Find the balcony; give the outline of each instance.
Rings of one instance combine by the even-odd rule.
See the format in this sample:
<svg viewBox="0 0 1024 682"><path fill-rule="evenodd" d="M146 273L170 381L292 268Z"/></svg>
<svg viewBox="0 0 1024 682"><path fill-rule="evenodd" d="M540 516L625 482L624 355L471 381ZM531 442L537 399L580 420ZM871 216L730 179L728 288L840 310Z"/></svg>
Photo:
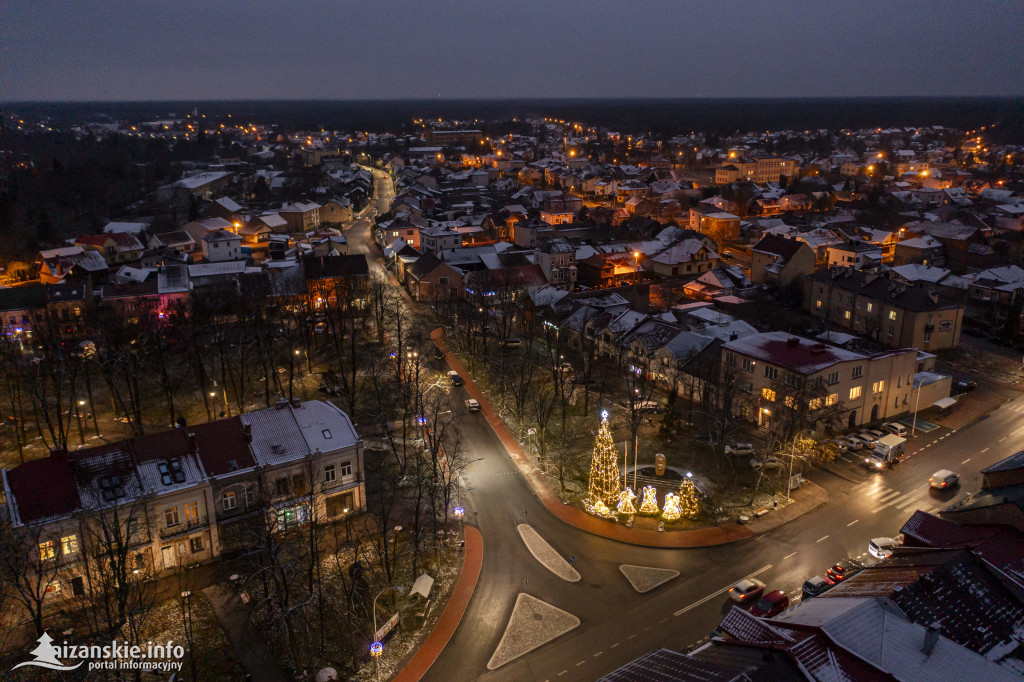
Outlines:
<svg viewBox="0 0 1024 682"><path fill-rule="evenodd" d="M159 538L169 538L189 533L208 526L208 517L204 515L196 519L189 519L172 526L159 528Z"/></svg>

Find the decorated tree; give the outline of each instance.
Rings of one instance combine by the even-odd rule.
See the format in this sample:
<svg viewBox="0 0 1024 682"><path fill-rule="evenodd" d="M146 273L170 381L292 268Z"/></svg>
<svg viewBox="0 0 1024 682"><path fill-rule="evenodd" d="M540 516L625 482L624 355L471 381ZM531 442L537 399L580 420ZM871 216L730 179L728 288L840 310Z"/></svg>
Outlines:
<svg viewBox="0 0 1024 682"><path fill-rule="evenodd" d="M607 410L602 415L602 422L595 441L589 477L588 496L588 508L595 508L598 502L602 503L606 509L617 506L620 495L620 477L617 461L617 454L610 429Z"/></svg>
<svg viewBox="0 0 1024 682"><path fill-rule="evenodd" d="M665 497L665 501L661 516L663 520L669 522L676 521L680 518L681 514L679 503L679 496L674 493L668 492Z"/></svg>
<svg viewBox="0 0 1024 682"><path fill-rule="evenodd" d="M699 514L700 508L699 496L695 485L690 477L683 479L680 487L678 499L679 508L681 515L690 518L694 518Z"/></svg>
<svg viewBox="0 0 1024 682"><path fill-rule="evenodd" d="M648 485L643 488L643 498L639 512L641 514L652 515L656 515L659 513L659 509L657 501L657 492L655 487Z"/></svg>
<svg viewBox="0 0 1024 682"><path fill-rule="evenodd" d="M636 494L631 490L633 489L627 487L620 492L618 504L616 508L617 513L621 515L631 515L636 514L635 500L637 499Z"/></svg>

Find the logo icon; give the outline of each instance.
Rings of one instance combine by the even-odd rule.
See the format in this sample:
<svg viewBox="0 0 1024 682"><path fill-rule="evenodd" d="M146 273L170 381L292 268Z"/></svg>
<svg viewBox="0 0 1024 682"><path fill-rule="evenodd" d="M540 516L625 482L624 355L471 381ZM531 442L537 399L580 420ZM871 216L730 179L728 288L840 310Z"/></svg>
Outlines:
<svg viewBox="0 0 1024 682"><path fill-rule="evenodd" d="M39 645L29 653L37 660L23 662L17 665L13 666L12 670L26 666L35 666L53 670L68 671L76 669L82 665L84 661L81 661L77 664L73 666L64 666L57 657L58 650L52 646L53 639L45 632L38 638Z"/></svg>

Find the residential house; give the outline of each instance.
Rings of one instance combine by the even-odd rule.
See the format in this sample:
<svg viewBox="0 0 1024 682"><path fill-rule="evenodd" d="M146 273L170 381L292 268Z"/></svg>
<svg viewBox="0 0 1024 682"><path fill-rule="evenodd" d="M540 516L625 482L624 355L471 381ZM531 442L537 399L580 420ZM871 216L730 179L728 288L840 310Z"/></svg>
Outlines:
<svg viewBox="0 0 1024 682"><path fill-rule="evenodd" d="M463 235L456 229L449 227L437 226L433 226L419 231L419 235L421 248L417 249L423 252L436 255L445 250L458 248L462 246L463 242Z"/></svg>
<svg viewBox="0 0 1024 682"><path fill-rule="evenodd" d="M881 247L858 238L852 238L844 242L840 242L828 245L828 265L846 267L859 270L876 267L882 263L882 251Z"/></svg>
<svg viewBox="0 0 1024 682"><path fill-rule="evenodd" d="M664 276L682 276L687 277L700 275L719 265L721 256L699 239L688 238L677 242L660 253L644 262L645 269Z"/></svg>
<svg viewBox="0 0 1024 682"><path fill-rule="evenodd" d="M304 233L314 230L321 225L321 205L314 202L291 202L283 205L276 213L286 221L288 233Z"/></svg>
<svg viewBox="0 0 1024 682"><path fill-rule="evenodd" d="M750 269L750 281L754 284L767 284L780 288L785 288L802 281L803 277L813 272L815 264L815 252L804 242L767 233L753 248Z"/></svg>
<svg viewBox="0 0 1024 682"><path fill-rule="evenodd" d="M201 237L202 253L204 261L211 262L238 260L245 257L241 251L242 237L226 230L221 229L212 231Z"/></svg>
<svg viewBox="0 0 1024 682"><path fill-rule="evenodd" d="M89 250L99 251L109 265L131 262L138 260L143 252L144 246L135 235L128 233L113 233L109 234L83 235L76 238L75 244Z"/></svg>
<svg viewBox="0 0 1024 682"><path fill-rule="evenodd" d="M364 298L369 288L369 265L365 254L352 254L350 255L320 256L312 255L302 257L301 264L306 279L307 293L312 300L315 308L323 306L352 305L361 308L364 304Z"/></svg>
<svg viewBox="0 0 1024 682"><path fill-rule="evenodd" d="M332 522L365 507L362 442L347 415L329 402L281 401L274 407L229 418L70 452L61 450L2 472L7 516L13 528L39 544L27 550L55 563L55 573L40 576L40 593L54 609L63 608L67 598L85 596L98 577L86 559L112 543L127 547L129 566L145 580L172 573L182 564L206 563L250 547L261 530L279 536L311 521Z"/></svg>
<svg viewBox="0 0 1024 682"><path fill-rule="evenodd" d="M404 268L405 278L405 284L411 295L417 300L433 300L460 297L465 290L464 272L439 259L436 255L428 253L423 255Z"/></svg>
<svg viewBox="0 0 1024 682"><path fill-rule="evenodd" d="M888 420L904 414L913 408L911 401L917 354L916 349L903 349L871 355L864 355L782 332L768 332L746 336L722 345L722 373L736 377L752 400L745 408L745 415L756 420L759 426L766 428L780 416L780 410L801 410L808 407L800 402L809 401L810 411L838 404L846 416L846 425L852 428L882 419Z"/></svg>
<svg viewBox="0 0 1024 682"><path fill-rule="evenodd" d="M914 263L941 268L945 262L945 248L941 242L930 236L925 236L907 239L895 244L892 265L897 266Z"/></svg>
<svg viewBox="0 0 1024 682"><path fill-rule="evenodd" d="M542 243L534 249L534 264L539 266L550 284L557 287L572 289L577 279L576 256L576 249L566 238L555 238Z"/></svg>
<svg viewBox="0 0 1024 682"><path fill-rule="evenodd" d="M689 228L697 232L707 235L720 246L729 241L734 241L738 239L740 234L740 218L734 214L723 211L712 205L702 204L690 209L689 220Z"/></svg>
<svg viewBox="0 0 1024 682"><path fill-rule="evenodd" d="M683 289L687 296L697 300L710 301L716 297L734 295L741 293L750 287L751 283L739 266L719 266L708 271L693 281L686 284Z"/></svg>
<svg viewBox="0 0 1024 682"><path fill-rule="evenodd" d="M963 323L964 305L923 287L910 285L853 269L833 267L807 276L804 281L804 309L813 315L825 320L826 324L849 329L890 347L901 348L911 347L932 351L939 349L953 348L958 345Z"/></svg>

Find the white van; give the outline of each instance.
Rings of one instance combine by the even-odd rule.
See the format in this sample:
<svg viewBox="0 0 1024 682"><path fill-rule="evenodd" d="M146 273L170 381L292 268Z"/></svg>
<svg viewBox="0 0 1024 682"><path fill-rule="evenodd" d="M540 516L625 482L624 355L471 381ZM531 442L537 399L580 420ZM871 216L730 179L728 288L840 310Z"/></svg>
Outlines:
<svg viewBox="0 0 1024 682"><path fill-rule="evenodd" d="M907 438L908 430L904 425L894 422L882 424L881 429L899 437Z"/></svg>
<svg viewBox="0 0 1024 682"><path fill-rule="evenodd" d="M898 544L895 539L888 537L875 538L869 541L869 552L873 557L881 559L886 558L892 555L894 549Z"/></svg>

